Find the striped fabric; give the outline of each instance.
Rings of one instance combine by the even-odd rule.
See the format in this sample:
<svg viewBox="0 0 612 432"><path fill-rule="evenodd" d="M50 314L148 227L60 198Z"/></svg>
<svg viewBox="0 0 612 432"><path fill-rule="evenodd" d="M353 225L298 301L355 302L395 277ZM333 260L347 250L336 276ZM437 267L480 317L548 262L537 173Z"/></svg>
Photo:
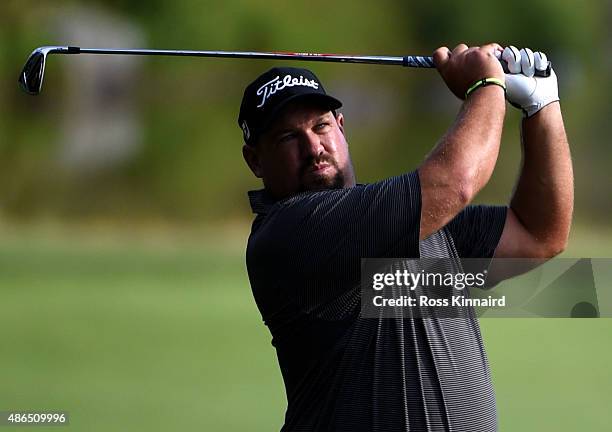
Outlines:
<svg viewBox="0 0 612 432"><path fill-rule="evenodd" d="M256 214L247 248L246 262L253 294L264 321L271 331L285 385L288 402L283 431L348 431L352 432L437 431L470 432L495 431L497 427L495 400L486 356L477 321L472 308L464 310L461 318L410 318L400 307L397 318L360 318L360 258L449 258L450 268L461 269L460 257L491 257L501 235L506 215L506 207L469 206L444 228L423 241L418 240L421 202L418 174L413 172L376 183L345 189L303 193L275 203L264 191L249 192L251 206Z"/></svg>

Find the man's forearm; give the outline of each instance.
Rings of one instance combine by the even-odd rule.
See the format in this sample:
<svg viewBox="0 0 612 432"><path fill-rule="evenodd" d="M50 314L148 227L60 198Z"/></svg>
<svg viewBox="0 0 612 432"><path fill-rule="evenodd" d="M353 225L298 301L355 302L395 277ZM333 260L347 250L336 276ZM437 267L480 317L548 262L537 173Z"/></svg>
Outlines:
<svg viewBox="0 0 612 432"><path fill-rule="evenodd" d="M423 213L421 223L421 239L446 223L473 199L489 180L493 171L498 155L505 113L504 91L498 85L478 89L464 103L457 117L456 121L419 168L424 207L430 208L430 213Z"/></svg>
<svg viewBox="0 0 612 432"><path fill-rule="evenodd" d="M451 184L457 179L462 179L469 190L468 195L470 200L485 186L492 174L498 156L505 114L505 103L503 90L497 85L480 89L464 102L455 122L433 151L431 155L438 167L441 176L447 177Z"/></svg>
<svg viewBox="0 0 612 432"><path fill-rule="evenodd" d="M570 228L573 209L573 172L570 152L559 104L555 102L547 106L530 118L522 120L522 137L523 157L521 173L511 201L511 208L525 228L543 247L550 251L551 256L557 254L565 248Z"/></svg>

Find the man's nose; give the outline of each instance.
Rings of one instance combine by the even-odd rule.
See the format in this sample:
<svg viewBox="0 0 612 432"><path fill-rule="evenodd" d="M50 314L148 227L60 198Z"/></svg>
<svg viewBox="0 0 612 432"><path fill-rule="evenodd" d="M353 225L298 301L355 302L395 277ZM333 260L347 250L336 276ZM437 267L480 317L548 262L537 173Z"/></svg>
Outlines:
<svg viewBox="0 0 612 432"><path fill-rule="evenodd" d="M301 149L304 157L318 157L324 153L324 148L323 144L319 135L310 131L303 135L301 146Z"/></svg>

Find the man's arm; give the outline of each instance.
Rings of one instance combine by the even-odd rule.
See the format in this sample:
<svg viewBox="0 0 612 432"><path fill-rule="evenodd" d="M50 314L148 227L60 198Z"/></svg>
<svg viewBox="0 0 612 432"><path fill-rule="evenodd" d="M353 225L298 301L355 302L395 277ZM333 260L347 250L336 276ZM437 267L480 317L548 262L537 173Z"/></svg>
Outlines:
<svg viewBox="0 0 612 432"><path fill-rule="evenodd" d="M498 246L495 253L495 258L511 257L524 258L550 258L562 252L566 246L569 234L573 209L573 175L570 151L565 132L559 102L553 102L543 108L533 116L523 120L522 129L522 142L523 158L521 172L510 205L504 229Z"/></svg>
<svg viewBox="0 0 612 432"><path fill-rule="evenodd" d="M424 239L444 226L465 207L466 207L489 180L494 168L498 155L505 112L504 90L499 86L491 85L477 90L467 97L453 125L418 169L421 186L422 206L419 238ZM504 72L495 54L502 48L495 43L486 46L469 48L462 44L451 51L444 47L435 51L434 56L435 64L450 90L462 99L468 87L478 80L484 78L496 78L504 82Z"/></svg>

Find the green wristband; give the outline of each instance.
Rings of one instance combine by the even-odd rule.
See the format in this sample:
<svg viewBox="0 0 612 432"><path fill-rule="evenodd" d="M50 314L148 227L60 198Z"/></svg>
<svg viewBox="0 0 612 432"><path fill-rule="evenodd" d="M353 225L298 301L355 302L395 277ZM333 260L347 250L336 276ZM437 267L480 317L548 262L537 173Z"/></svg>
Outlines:
<svg viewBox="0 0 612 432"><path fill-rule="evenodd" d="M504 92L506 91L506 87L503 81L497 78L492 77L488 78L484 78L477 81L469 87L465 94L465 99L473 92L479 88L489 85L495 85L499 86L503 88Z"/></svg>

